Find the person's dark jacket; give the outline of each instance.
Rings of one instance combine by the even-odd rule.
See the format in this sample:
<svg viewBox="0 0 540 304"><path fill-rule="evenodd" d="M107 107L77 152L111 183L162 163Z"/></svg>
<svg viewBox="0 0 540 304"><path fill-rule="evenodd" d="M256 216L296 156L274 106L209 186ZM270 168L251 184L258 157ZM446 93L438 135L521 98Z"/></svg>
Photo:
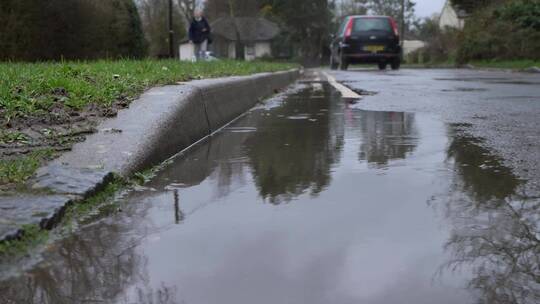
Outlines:
<svg viewBox="0 0 540 304"><path fill-rule="evenodd" d="M205 40L208 40L210 36L211 29L209 24L206 18L202 17L200 21L193 19L190 26L189 31L189 40L190 40L194 43L201 43Z"/></svg>

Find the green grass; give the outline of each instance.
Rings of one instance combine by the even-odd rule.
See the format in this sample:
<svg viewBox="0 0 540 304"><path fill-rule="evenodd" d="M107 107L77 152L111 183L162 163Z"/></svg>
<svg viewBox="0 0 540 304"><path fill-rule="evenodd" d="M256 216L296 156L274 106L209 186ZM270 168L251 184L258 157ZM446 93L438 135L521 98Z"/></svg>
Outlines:
<svg viewBox="0 0 540 304"><path fill-rule="evenodd" d="M540 67L540 61L528 60L488 60L484 61L474 61L470 63L476 67L491 68L510 69L521 70L526 69L532 67Z"/></svg>
<svg viewBox="0 0 540 304"><path fill-rule="evenodd" d="M173 60L148 60L133 60L44 63L0 63L0 117L4 118L5 123L16 117L24 117L28 115L39 115L43 113L48 113L52 106L60 104L76 110L81 109L89 103L94 103L107 106L120 99L132 99L138 96L146 89L153 86L171 84L194 79L238 75L245 75L262 72L267 72L290 69L297 66L291 64L283 63L223 61L192 63Z"/></svg>
<svg viewBox="0 0 540 304"><path fill-rule="evenodd" d="M9 144L17 142L24 143L28 143L29 140L27 136L21 132L13 131L0 130L0 144Z"/></svg>
<svg viewBox="0 0 540 304"><path fill-rule="evenodd" d="M413 63L406 61L402 63L402 67L405 68L451 68L456 67L456 63L455 58L451 57L450 57L445 60L432 61L422 62L417 62Z"/></svg>
<svg viewBox="0 0 540 304"><path fill-rule="evenodd" d="M24 182L37 170L44 160L51 158L54 153L52 149L45 149L41 150L35 151L27 155L13 159L0 159L0 185L5 184L15 184Z"/></svg>
<svg viewBox="0 0 540 304"><path fill-rule="evenodd" d="M64 228L68 227L69 228L76 222L87 222L91 220L90 216L99 214L108 210L114 206L114 204L105 204L112 202L116 193L128 185L129 184L119 177L115 177L113 181L111 182L103 189L91 197L81 202L76 203L68 207L61 224Z"/></svg>
<svg viewBox="0 0 540 304"><path fill-rule="evenodd" d="M43 230L37 225L26 225L22 227L23 233L20 239L8 241L0 242L0 257L5 256L11 256L18 255L26 253L33 248L37 246L46 242L49 236L49 232Z"/></svg>

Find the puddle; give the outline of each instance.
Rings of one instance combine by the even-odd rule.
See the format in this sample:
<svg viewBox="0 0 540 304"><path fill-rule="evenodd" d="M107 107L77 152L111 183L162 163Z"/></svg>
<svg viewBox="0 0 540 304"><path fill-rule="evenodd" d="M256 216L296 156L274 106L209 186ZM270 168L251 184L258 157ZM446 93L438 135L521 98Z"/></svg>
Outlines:
<svg viewBox="0 0 540 304"><path fill-rule="evenodd" d="M434 78L435 80L440 81L444 81L467 82L483 82L493 84L498 84L519 85L539 85L540 82L529 81L515 80L511 80L507 78L495 77L466 77L464 78Z"/></svg>
<svg viewBox="0 0 540 304"><path fill-rule="evenodd" d="M519 100L523 99L527 100L531 100L535 101L540 100L540 96L498 96L494 97L490 97L489 99L496 99L515 100Z"/></svg>
<svg viewBox="0 0 540 304"><path fill-rule="evenodd" d="M117 203L123 211L81 228L79 232L53 244L43 255L44 261L0 283L0 300L16 303L67 303L78 302L129 303L397 303L487 303L517 295L522 299L538 299L538 238L538 203L519 198L520 181L488 151L481 147L481 140L463 135L470 125L445 125L433 116L410 113L365 111L350 107L324 84L324 99L318 89L306 87L268 109L258 108L245 115L223 131L179 157L161 171L141 190L130 193Z"/></svg>
<svg viewBox="0 0 540 304"><path fill-rule="evenodd" d="M500 84L518 85L540 85L540 82L522 81L494 81L491 83Z"/></svg>
<svg viewBox="0 0 540 304"><path fill-rule="evenodd" d="M488 81L486 82L499 81L503 81L507 80L507 78L495 77L465 77L461 78L434 78L434 80L441 81L448 81L467 82L482 82Z"/></svg>
<svg viewBox="0 0 540 304"><path fill-rule="evenodd" d="M360 89L352 88L350 89L361 96L372 96L377 95L377 92L369 91Z"/></svg>
<svg viewBox="0 0 540 304"><path fill-rule="evenodd" d="M228 132L238 133L255 132L257 131L257 128L251 127L243 127L245 128L239 127L228 127L223 130L223 131Z"/></svg>
<svg viewBox="0 0 540 304"><path fill-rule="evenodd" d="M458 88L450 89L443 89L442 92L484 92L488 90L484 88L476 88L460 87L456 87Z"/></svg>
<svg viewBox="0 0 540 304"><path fill-rule="evenodd" d="M306 120L310 118L310 116L306 114L302 115L301 113L300 115L288 116L287 119L294 120Z"/></svg>
<svg viewBox="0 0 540 304"><path fill-rule="evenodd" d="M538 269L540 253L539 230L539 219L540 199L522 197L519 190L523 182L514 175L510 169L501 165L501 160L489 151L479 145L480 140L458 133L454 134L448 148L448 163L454 170L455 175L451 178L451 185L447 194L436 197L430 204L436 210L445 216L450 224L450 236L445 246L451 256L441 268L442 273L451 272L456 269L468 269L472 274L469 285L485 303L535 303L540 297L540 286L537 279L540 273ZM453 127L449 132L454 133Z"/></svg>

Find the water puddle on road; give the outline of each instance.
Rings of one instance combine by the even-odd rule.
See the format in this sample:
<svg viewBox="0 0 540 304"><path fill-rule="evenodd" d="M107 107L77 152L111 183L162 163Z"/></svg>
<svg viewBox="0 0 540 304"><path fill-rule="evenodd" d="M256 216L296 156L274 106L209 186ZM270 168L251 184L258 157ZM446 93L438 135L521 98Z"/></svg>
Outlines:
<svg viewBox="0 0 540 304"><path fill-rule="evenodd" d="M305 87L289 97L255 109L212 138L180 156L144 186L153 190L132 192L118 202L124 211L105 218L54 244L43 255L43 261L22 274L0 283L0 302L13 303L288 303L444 303L533 303L540 295L538 280L538 203L519 198L520 181L473 138L463 136L456 126L445 125L434 117L407 113L362 111L344 103L325 85L323 91L308 84L299 84Z"/></svg>

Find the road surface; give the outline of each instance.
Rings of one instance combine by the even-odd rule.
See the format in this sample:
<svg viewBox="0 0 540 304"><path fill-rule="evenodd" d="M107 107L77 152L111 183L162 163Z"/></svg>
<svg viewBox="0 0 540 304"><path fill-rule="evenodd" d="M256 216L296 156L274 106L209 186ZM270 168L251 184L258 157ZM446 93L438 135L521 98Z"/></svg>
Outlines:
<svg viewBox="0 0 540 304"><path fill-rule="evenodd" d="M336 80L364 96L359 102L345 101L316 71L287 92L257 107L211 138L177 157L144 186L122 194L117 203L122 212L105 212L73 234L51 244L46 251L0 283L0 303L185 303L194 304L337 303L413 303L417 304L494 303L537 303L540 298L540 270L538 165L539 157L540 78L536 75L455 70L407 70L387 72L358 70L332 73Z"/></svg>

